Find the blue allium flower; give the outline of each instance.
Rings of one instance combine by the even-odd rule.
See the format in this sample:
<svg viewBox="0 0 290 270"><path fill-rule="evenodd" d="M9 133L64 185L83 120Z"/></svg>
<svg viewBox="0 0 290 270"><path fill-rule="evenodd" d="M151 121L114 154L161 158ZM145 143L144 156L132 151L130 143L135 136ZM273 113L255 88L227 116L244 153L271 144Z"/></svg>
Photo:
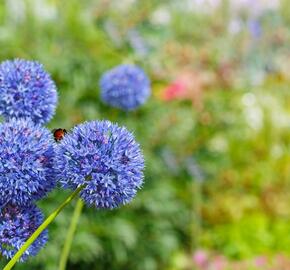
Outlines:
<svg viewBox="0 0 290 270"><path fill-rule="evenodd" d="M9 203L19 205L24 205L41 198L55 186L55 179L54 158L55 154L54 147L54 143L51 132L45 128L35 124L30 120L20 119L18 120L12 119L8 122L0 124L0 206Z"/></svg>
<svg viewBox="0 0 290 270"><path fill-rule="evenodd" d="M127 111L136 109L141 105L145 103L151 93L150 81L144 72L141 68L133 65L127 65L123 64L125 65L120 65L110 70L103 74L100 81L101 95L102 101L114 107L120 108Z"/></svg>
<svg viewBox="0 0 290 270"><path fill-rule="evenodd" d="M93 205L98 208L114 208L131 201L142 184L143 180L144 159L139 146L136 142L133 135L124 128L112 123L108 121L94 121L81 124L77 126L69 133L64 138L58 146L57 155L58 157L57 162L60 173L61 181L64 187L74 189L82 185L86 185L80 194L81 198L89 205Z"/></svg>
<svg viewBox="0 0 290 270"><path fill-rule="evenodd" d="M49 121L54 114L57 102L57 93L55 84L48 73L44 69L42 65L39 62L16 59L17 60L11 60L5 61L0 64L0 113L6 120L15 117L31 118L36 123L45 123Z"/></svg>
<svg viewBox="0 0 290 270"><path fill-rule="evenodd" d="M32 205L28 207L23 207L12 205L7 205L0 209L0 253L8 259L12 258L15 254L21 247L24 243L32 234L43 222L43 215L37 207ZM40 249L44 246L48 238L48 234L46 229L36 240L25 252L20 259L20 261L25 261L29 256L33 256L37 254Z"/></svg>

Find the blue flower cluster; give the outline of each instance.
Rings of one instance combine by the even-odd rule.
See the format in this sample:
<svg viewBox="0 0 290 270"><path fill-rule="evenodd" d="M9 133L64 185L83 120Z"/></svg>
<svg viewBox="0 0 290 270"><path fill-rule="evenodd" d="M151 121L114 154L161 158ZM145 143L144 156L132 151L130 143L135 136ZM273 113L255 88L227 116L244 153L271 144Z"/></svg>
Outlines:
<svg viewBox="0 0 290 270"><path fill-rule="evenodd" d="M56 185L57 178L63 187L73 189L83 187L79 195L87 205L99 208L107 208L111 209L130 202L134 197L143 184L144 159L139 145L135 140L133 135L126 129L108 121L98 121L86 122L75 127L58 142L53 141L52 133L41 125L50 120L54 113L57 101L56 85L38 62L18 60L6 61L0 64L0 113L6 122L0 123L0 253L7 258L12 257L43 221L43 216L34 203L47 195ZM129 65L122 65L104 74L101 82L103 100L109 104L128 110L134 109L144 103L150 94L150 82L142 69ZM40 249L47 242L47 232L44 232L30 247L21 258L23 262L28 256L37 254Z"/></svg>
<svg viewBox="0 0 290 270"><path fill-rule="evenodd" d="M59 158L56 162L60 171L61 182L64 187L75 189L79 186L86 185L81 192L80 196L88 205L92 205L98 208L114 208L131 201L142 184L143 178L144 160L139 146L134 139L133 135L124 128L112 123L108 121L94 121L81 124L77 126L61 141L57 150Z"/></svg>
<svg viewBox="0 0 290 270"><path fill-rule="evenodd" d="M13 119L0 125L0 205L10 204L23 205L29 204L44 197L49 191L53 189L56 183L54 165L55 149L52 137L51 132L45 128L35 124L29 119Z"/></svg>
<svg viewBox="0 0 290 270"><path fill-rule="evenodd" d="M26 207L22 207L14 205L9 205L4 208L0 208L0 253L4 256L8 258L13 257L18 250L24 243L31 234L40 226L43 221L43 215L39 209L35 206L31 205ZM20 260L24 261L30 256L36 255L40 249L40 248L44 246L47 241L48 237L47 231L44 231L22 256Z"/></svg>
<svg viewBox="0 0 290 270"><path fill-rule="evenodd" d="M101 78L100 82L101 94L101 98L103 102L109 105L128 111L133 110L144 104L151 94L151 90L150 81L147 76L141 68L137 66L133 65L124 64L116 67L106 72Z"/></svg>
<svg viewBox="0 0 290 270"><path fill-rule="evenodd" d="M31 119L36 123L40 123L42 124L48 122L54 114L57 103L57 93L55 84L48 73L44 69L42 65L39 62L16 59L11 61L12 60L5 61L0 64L0 114L7 120L14 117L19 118L27 117Z"/></svg>

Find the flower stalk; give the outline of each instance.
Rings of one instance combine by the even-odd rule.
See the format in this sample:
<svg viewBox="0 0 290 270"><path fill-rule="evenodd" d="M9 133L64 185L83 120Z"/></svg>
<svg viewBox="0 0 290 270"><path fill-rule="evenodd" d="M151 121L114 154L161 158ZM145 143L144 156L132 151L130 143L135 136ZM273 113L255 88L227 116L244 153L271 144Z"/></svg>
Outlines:
<svg viewBox="0 0 290 270"><path fill-rule="evenodd" d="M83 201L79 198L77 201L73 215L70 225L63 248L60 259L59 266L59 270L65 270L66 268L67 262L71 248L73 240L80 216L84 205Z"/></svg>

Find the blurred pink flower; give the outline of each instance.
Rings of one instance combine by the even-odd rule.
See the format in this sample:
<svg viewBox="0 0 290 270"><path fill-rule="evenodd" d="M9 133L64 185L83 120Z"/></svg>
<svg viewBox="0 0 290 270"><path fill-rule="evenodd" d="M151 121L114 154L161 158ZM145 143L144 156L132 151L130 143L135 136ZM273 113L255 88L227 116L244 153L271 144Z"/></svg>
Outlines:
<svg viewBox="0 0 290 270"><path fill-rule="evenodd" d="M216 256L214 252L210 252L200 249L194 253L193 257L193 261L194 269L201 270L247 270L251 269L276 270L290 270L290 258L282 254L278 254L273 257L268 257L264 255L258 256L250 260L249 259L239 260L232 260L222 255L217 255Z"/></svg>
<svg viewBox="0 0 290 270"><path fill-rule="evenodd" d="M193 258L193 260L196 266L199 267L205 267L207 265L209 257L207 252L204 250L198 250L194 253Z"/></svg>
<svg viewBox="0 0 290 270"><path fill-rule="evenodd" d="M213 263L212 261L210 269L215 270L222 270L226 269L227 265L227 262L225 257L221 256L215 256L213 259Z"/></svg>
<svg viewBox="0 0 290 270"><path fill-rule="evenodd" d="M275 266L279 267L279 270L281 269L282 270L286 270L290 269L290 258L287 257L281 254L277 254L274 259Z"/></svg>
<svg viewBox="0 0 290 270"><path fill-rule="evenodd" d="M264 256L259 256L255 258L254 261L256 266L259 267L265 266L267 263L267 258Z"/></svg>
<svg viewBox="0 0 290 270"><path fill-rule="evenodd" d="M168 101L184 97L186 93L186 89L187 87L185 83L181 80L177 80L173 82L168 86L164 89L163 95L163 99L167 101Z"/></svg>
<svg viewBox="0 0 290 270"><path fill-rule="evenodd" d="M166 101L179 100L191 100L194 106L199 109L202 108L202 100L203 92L205 88L208 83L208 75L198 71L186 70L178 74L177 78L164 89L161 94L161 98Z"/></svg>

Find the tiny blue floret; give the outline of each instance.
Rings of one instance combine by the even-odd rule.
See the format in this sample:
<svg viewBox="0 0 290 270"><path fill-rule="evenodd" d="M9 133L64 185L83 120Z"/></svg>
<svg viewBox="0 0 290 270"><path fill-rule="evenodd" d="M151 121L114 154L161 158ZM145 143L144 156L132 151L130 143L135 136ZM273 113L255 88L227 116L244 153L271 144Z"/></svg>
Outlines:
<svg viewBox="0 0 290 270"><path fill-rule="evenodd" d="M149 97L151 93L151 88L149 79L145 73L140 67L133 65L124 64L116 67L104 73L100 80L101 98L103 102L111 106L119 108L127 111L135 109L144 104Z"/></svg>
<svg viewBox="0 0 290 270"><path fill-rule="evenodd" d="M8 259L12 258L25 242L43 222L43 215L41 212L36 206L32 205L26 207L22 207L13 205L7 205L4 207L0 208L0 253ZM44 246L48 239L48 234L46 229L33 243L24 253L20 259L20 261L25 261L29 256L33 256L37 254L42 247Z"/></svg>
<svg viewBox="0 0 290 270"><path fill-rule="evenodd" d="M72 131L67 134L57 147L57 164L62 185L66 188L76 189L78 186L86 185L80 194L81 198L89 205L93 205L97 208L114 208L131 201L136 194L137 190L142 187L143 179L144 160L139 145L135 140L133 135L126 129L108 121L94 121L81 124L75 127Z"/></svg>
<svg viewBox="0 0 290 270"><path fill-rule="evenodd" d="M57 103L57 93L55 84L48 73L44 69L42 65L39 62L18 59L14 60L9 60L5 61L0 64L0 113L6 120L14 117L17 118L30 118L36 123L40 123L42 124L48 122L52 117L54 115Z"/></svg>

